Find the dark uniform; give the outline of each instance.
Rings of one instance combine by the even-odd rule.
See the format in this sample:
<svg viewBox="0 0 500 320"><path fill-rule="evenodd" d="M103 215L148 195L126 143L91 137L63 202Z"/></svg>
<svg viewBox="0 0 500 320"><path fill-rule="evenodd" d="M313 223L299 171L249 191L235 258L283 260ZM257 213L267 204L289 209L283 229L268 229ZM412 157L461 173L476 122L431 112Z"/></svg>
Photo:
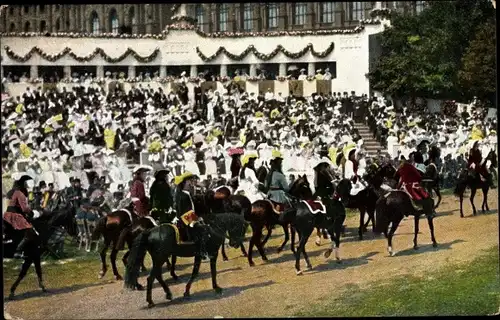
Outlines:
<svg viewBox="0 0 500 320"><path fill-rule="evenodd" d="M151 214L153 218L158 220L162 223L169 223L174 219L174 215L169 213L169 211L173 206L173 201L171 189L167 181L163 180L155 180L152 185L150 189L150 195L152 210Z"/></svg>

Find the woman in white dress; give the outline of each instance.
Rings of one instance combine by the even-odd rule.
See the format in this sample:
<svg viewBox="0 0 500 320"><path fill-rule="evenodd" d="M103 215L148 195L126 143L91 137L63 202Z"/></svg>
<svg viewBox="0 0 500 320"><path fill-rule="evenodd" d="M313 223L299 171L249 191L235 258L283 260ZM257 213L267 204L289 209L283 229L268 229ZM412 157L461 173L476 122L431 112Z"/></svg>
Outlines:
<svg viewBox="0 0 500 320"><path fill-rule="evenodd" d="M239 179L239 186L236 192L243 191L245 195L253 204L255 201L264 199L266 197L258 190L260 183L256 176L255 167L255 161L258 157L256 153L252 152L244 156L242 162L243 167L240 172Z"/></svg>
<svg viewBox="0 0 500 320"><path fill-rule="evenodd" d="M52 169L50 165L51 161L49 163L49 161L46 154L42 154L44 155L41 155L39 163L41 172L39 181L44 181L47 183L45 184L53 183L54 181L54 177L52 173Z"/></svg>
<svg viewBox="0 0 500 320"><path fill-rule="evenodd" d="M210 175L214 178L217 174L217 165L216 161L217 155L217 140L215 139L210 142L209 147L206 152L205 154L206 174L207 176Z"/></svg>
<svg viewBox="0 0 500 320"><path fill-rule="evenodd" d="M194 150L193 148L189 148L184 152L185 170L190 172L194 175L199 175L199 170L195 160L195 155Z"/></svg>
<svg viewBox="0 0 500 320"><path fill-rule="evenodd" d="M60 155L57 153L53 156L54 160L52 163L52 171L54 179L54 185L57 191L58 190L62 190L67 187L71 186L71 183L69 181L69 177L67 173L63 171L63 164L65 164L65 159L62 159Z"/></svg>

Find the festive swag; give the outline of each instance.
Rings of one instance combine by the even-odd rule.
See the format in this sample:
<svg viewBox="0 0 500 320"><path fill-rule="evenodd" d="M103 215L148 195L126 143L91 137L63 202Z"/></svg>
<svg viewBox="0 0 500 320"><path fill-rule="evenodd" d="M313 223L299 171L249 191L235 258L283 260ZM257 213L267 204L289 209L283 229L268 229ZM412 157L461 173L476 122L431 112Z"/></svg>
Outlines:
<svg viewBox="0 0 500 320"><path fill-rule="evenodd" d="M248 54L253 53L258 59L266 61L273 59L275 56L281 52L287 57L293 59L299 58L303 56L310 51L314 57L323 58L329 55L333 51L334 47L334 43L332 42L327 49L321 52L315 51L312 44L310 43L300 51L295 53L291 52L286 49L281 45L278 45L270 54L265 54L260 52L252 45L246 48L243 52L239 54L235 54L228 52L225 47L221 47L213 54L208 57L202 53L199 47L196 47L196 51L198 55L204 62L208 62L217 58L220 54L224 54L232 60L236 61L240 61L244 59Z"/></svg>
<svg viewBox="0 0 500 320"><path fill-rule="evenodd" d="M52 55L45 52L37 46L33 47L26 55L22 56L15 53L9 46L5 46L6 53L9 58L18 62L25 62L32 58L35 53L39 55L44 59L51 62L54 62L68 55L75 60L79 62L86 62L90 61L99 55L108 63L116 63L121 61L131 55L139 62L146 63L153 61L158 55L161 49L157 48L148 56L141 56L131 48L129 48L121 55L115 58L111 57L105 53L103 49L97 47L93 52L86 56L78 56L73 52L71 48L67 47L59 53Z"/></svg>

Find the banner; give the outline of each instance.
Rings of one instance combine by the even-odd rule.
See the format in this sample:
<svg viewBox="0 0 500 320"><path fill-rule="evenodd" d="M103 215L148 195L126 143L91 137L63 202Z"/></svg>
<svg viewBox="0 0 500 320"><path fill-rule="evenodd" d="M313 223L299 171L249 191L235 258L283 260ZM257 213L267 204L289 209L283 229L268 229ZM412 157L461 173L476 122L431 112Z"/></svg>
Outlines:
<svg viewBox="0 0 500 320"><path fill-rule="evenodd" d="M316 80L317 92L319 94L327 95L328 94L331 92L331 80Z"/></svg>
<svg viewBox="0 0 500 320"><path fill-rule="evenodd" d="M293 95L297 97L302 97L303 95L303 81L296 80L292 80L290 81L289 82L289 92Z"/></svg>
<svg viewBox="0 0 500 320"><path fill-rule="evenodd" d="M260 93L264 94L269 90L274 93L274 80L266 80L259 82L259 95Z"/></svg>

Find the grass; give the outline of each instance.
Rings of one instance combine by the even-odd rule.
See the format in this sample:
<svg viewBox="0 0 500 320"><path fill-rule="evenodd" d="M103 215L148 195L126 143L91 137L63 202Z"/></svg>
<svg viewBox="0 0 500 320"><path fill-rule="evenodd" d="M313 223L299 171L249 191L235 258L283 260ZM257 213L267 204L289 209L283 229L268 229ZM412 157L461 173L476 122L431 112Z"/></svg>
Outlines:
<svg viewBox="0 0 500 320"><path fill-rule="evenodd" d="M500 312L500 288L498 247L487 250L485 254L468 264L459 264L448 266L441 270L420 275L420 277L412 276L397 277L388 283L375 282L367 289L355 289L344 292L339 299L327 299L305 310L301 310L297 316L332 317L402 316L484 315L493 314Z"/></svg>

